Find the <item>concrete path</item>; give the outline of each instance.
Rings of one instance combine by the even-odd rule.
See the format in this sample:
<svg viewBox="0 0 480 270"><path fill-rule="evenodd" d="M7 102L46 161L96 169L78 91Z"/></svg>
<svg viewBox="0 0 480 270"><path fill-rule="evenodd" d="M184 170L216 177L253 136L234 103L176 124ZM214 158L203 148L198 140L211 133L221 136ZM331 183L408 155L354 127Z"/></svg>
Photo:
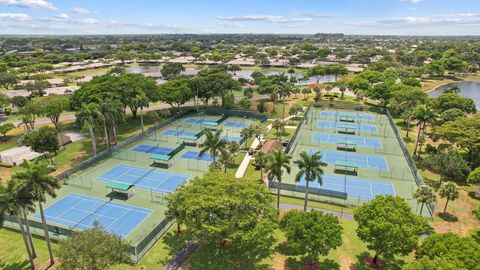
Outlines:
<svg viewBox="0 0 480 270"><path fill-rule="evenodd" d="M253 158L253 156L247 153L246 154L240 165L235 174L235 178L242 178L244 175L247 169L250 162ZM257 139L254 139L254 140L251 145L250 148L256 149L260 143L261 142ZM267 127L267 133L271 130L272 126L270 123Z"/></svg>
<svg viewBox="0 0 480 270"><path fill-rule="evenodd" d="M188 243L183 246L180 250L162 269L163 270L175 270L179 268L185 263L186 263L191 254L198 248L198 244L191 242L193 241L189 241Z"/></svg>

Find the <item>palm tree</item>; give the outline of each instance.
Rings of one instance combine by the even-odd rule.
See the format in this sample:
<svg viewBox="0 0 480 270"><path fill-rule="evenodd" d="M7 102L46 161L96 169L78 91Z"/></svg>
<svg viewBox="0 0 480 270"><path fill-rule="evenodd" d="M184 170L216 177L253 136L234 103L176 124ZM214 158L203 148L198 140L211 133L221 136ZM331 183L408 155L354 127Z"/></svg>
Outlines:
<svg viewBox="0 0 480 270"><path fill-rule="evenodd" d="M6 215L14 216L16 218L23 240L28 256L30 264L30 269L35 269L35 265L33 259L33 255L27 238L27 234L24 227L20 217L22 213L23 209L28 209L28 211L34 211L34 205L33 201L29 195L22 189L20 184L18 180L12 179L5 186L0 184L0 209L1 221L3 221L3 217L6 213Z"/></svg>
<svg viewBox="0 0 480 270"><path fill-rule="evenodd" d="M118 100L117 99L110 102L109 103L111 108L110 113L110 123L112 130L115 143L116 145L117 139L116 127L124 120L124 112L122 103Z"/></svg>
<svg viewBox="0 0 480 270"><path fill-rule="evenodd" d="M50 175L52 168L48 164L43 161L38 161L32 162L28 161L24 161L21 165L22 170L14 174L12 178L20 181L23 187L30 192L34 198L38 203L46 242L50 257L50 262L52 266L54 263L54 258L50 239L42 203L46 202L46 194L54 198L56 197L56 189L59 189L61 186L58 180L54 177Z"/></svg>
<svg viewBox="0 0 480 270"><path fill-rule="evenodd" d="M457 189L457 185L455 183L451 182L446 182L441 184L439 191L439 194L442 198L446 198L446 201L443 213L445 214L446 212L447 207L450 200L452 201L456 200L459 196L459 193Z"/></svg>
<svg viewBox="0 0 480 270"><path fill-rule="evenodd" d="M280 97L282 97L282 105L283 103L282 110L282 121L285 121L285 117L286 97L291 95L292 93L292 88L290 84L288 83L281 83L279 86L279 87L276 92L277 92Z"/></svg>
<svg viewBox="0 0 480 270"><path fill-rule="evenodd" d="M259 151L255 154L254 158L254 162L255 166L260 167L261 179L262 182L263 180L263 175L264 169L268 162L268 155L261 151Z"/></svg>
<svg viewBox="0 0 480 270"><path fill-rule="evenodd" d="M284 169L289 174L291 170L291 166L290 163L291 157L286 154L280 149L272 152L268 157L268 161L266 169L269 173L269 176L272 176L276 178L279 185L277 189L277 209L280 210L280 184L282 181L283 171Z"/></svg>
<svg viewBox="0 0 480 270"><path fill-rule="evenodd" d="M328 166L322 160L322 156L320 152L316 152L310 155L305 151L300 152L300 159L293 161L298 167L300 171L296 174L295 181L300 182L304 176L306 181L306 185L304 207L304 211L307 211L308 196L309 186L309 182L317 180L321 186L322 185L323 177L324 172L322 167Z"/></svg>
<svg viewBox="0 0 480 270"><path fill-rule="evenodd" d="M284 122L277 119L272 123L272 129L273 127L276 131L276 139L279 139L281 137L280 135L280 131L281 129L283 134L283 131L284 127L285 129L285 124Z"/></svg>
<svg viewBox="0 0 480 270"><path fill-rule="evenodd" d="M426 126L434 121L436 116L434 110L426 104L422 104L415 107L414 112L413 119L417 120L417 125L419 129L418 131L416 145L415 144L414 155L416 155L417 153L417 148L418 148L421 137L423 137L425 133ZM421 150L423 142L418 150L418 159L420 159Z"/></svg>
<svg viewBox="0 0 480 270"><path fill-rule="evenodd" d="M85 123L86 122L88 126L90 135L92 142L93 155L96 156L96 140L95 135L93 129L95 122L95 121L100 115L99 106L95 103L91 102L93 103L85 104L86 103L81 104L81 108L76 112L76 117L81 123Z"/></svg>
<svg viewBox="0 0 480 270"><path fill-rule="evenodd" d="M417 202L421 203L420 215L422 214L423 208L425 203L431 203L435 200L435 196L433 190L433 189L426 185L421 185L423 186L418 187L416 191L414 192L413 197L414 198L418 201Z"/></svg>
<svg viewBox="0 0 480 270"><path fill-rule="evenodd" d="M227 146L227 142L221 137L223 130L221 129L215 132L211 132L213 131L209 129L207 129L205 133L205 138L204 142L200 144L201 150L199 153L199 156L203 155L204 153L208 151L210 155L211 155L213 159L214 164L219 153L225 150Z"/></svg>
<svg viewBox="0 0 480 270"><path fill-rule="evenodd" d="M99 114L100 112L98 119L103 127L104 131L104 135L107 146L107 148L110 148L110 141L108 131L108 123L110 122L111 118L111 114L113 109L111 105L111 100L108 99L103 102L100 103L99 108Z"/></svg>
<svg viewBox="0 0 480 270"><path fill-rule="evenodd" d="M144 131L144 126L143 115L143 111L144 107L148 108L149 107L150 99L144 94L146 93L142 93L133 98L132 100L132 104L133 102L134 106L140 108L140 114L141 124L142 134Z"/></svg>
<svg viewBox="0 0 480 270"><path fill-rule="evenodd" d="M235 159L232 153L226 149L222 150L224 151L220 151L219 161L222 165L223 164L225 174L227 173L227 169L229 165L234 163L235 161Z"/></svg>

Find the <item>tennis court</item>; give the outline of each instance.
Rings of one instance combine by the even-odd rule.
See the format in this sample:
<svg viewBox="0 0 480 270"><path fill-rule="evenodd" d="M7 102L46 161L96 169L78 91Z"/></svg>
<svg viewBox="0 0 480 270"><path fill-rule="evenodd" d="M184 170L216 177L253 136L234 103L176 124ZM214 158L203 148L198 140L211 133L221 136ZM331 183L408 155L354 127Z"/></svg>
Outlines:
<svg viewBox="0 0 480 270"><path fill-rule="evenodd" d="M208 119L196 118L187 118L186 121L188 123L202 125L218 125L217 121Z"/></svg>
<svg viewBox="0 0 480 270"><path fill-rule="evenodd" d="M175 191L177 187L191 177L191 175L175 173L146 168L127 165L118 165L96 179L105 182L114 182L133 185L137 188L145 189L160 192L171 192Z"/></svg>
<svg viewBox="0 0 480 270"><path fill-rule="evenodd" d="M369 169L379 170L384 171L388 171L388 166L385 157L381 156L377 156L365 155L347 152L339 151L331 151L325 150L321 152L323 161L329 164L333 164L344 161L355 163L359 167ZM309 152L310 154L316 151L310 148Z"/></svg>
<svg viewBox="0 0 480 270"><path fill-rule="evenodd" d="M186 131L180 131L168 129L168 130L161 132L161 134L170 136L183 137L195 137L200 132Z"/></svg>
<svg viewBox="0 0 480 270"><path fill-rule="evenodd" d="M368 124L348 123L339 122L335 121L325 121L321 120L317 122L317 127L319 128L332 129L339 129L346 128L358 131L377 133L378 131L376 125Z"/></svg>
<svg viewBox="0 0 480 270"><path fill-rule="evenodd" d="M375 118L374 115L365 113L345 112L324 111L323 111L321 111L320 114L321 117L330 118L352 118L357 120L370 121L374 121Z"/></svg>
<svg viewBox="0 0 480 270"><path fill-rule="evenodd" d="M168 155L170 153L175 149L171 148L168 148L164 147L154 146L143 144L141 144L132 149L132 151L139 152L147 153L152 154L164 155Z"/></svg>
<svg viewBox="0 0 480 270"><path fill-rule="evenodd" d="M315 132L312 138L313 141L321 142L325 143L334 144L338 144L338 143L346 140L355 143L359 147L364 147L382 149L382 141L378 138L364 137L352 135L346 135L329 133Z"/></svg>
<svg viewBox="0 0 480 270"><path fill-rule="evenodd" d="M321 187L318 181L314 181L309 183L309 187L330 190L340 192L346 192L348 197L359 198L369 200L373 199L378 195L396 195L393 185L390 183L375 181L371 181L363 179L358 178L341 176L333 175L324 175ZM297 183L297 185L306 186L305 177L302 177L301 181Z"/></svg>
<svg viewBox="0 0 480 270"><path fill-rule="evenodd" d="M213 159L210 154L206 153L200 156L199 153L200 152L190 151L186 151L181 157L181 158L188 159L198 160L202 161L206 161L210 162L214 160Z"/></svg>
<svg viewBox="0 0 480 270"><path fill-rule="evenodd" d="M235 142L239 143L241 143L239 142L243 139L241 137L231 136L225 136L221 139L227 142L237 141Z"/></svg>
<svg viewBox="0 0 480 270"><path fill-rule="evenodd" d="M223 123L223 126L227 127L238 128L244 128L248 127L248 125L243 123L237 122L227 122Z"/></svg>
<svg viewBox="0 0 480 270"><path fill-rule="evenodd" d="M100 226L109 232L120 236L124 238L148 216L152 213L152 210L92 197L75 193L71 193L51 205L45 209L45 214L47 222L66 226L72 229L86 230L93 227L95 222L98 222ZM35 214L33 218L40 219L40 214Z"/></svg>

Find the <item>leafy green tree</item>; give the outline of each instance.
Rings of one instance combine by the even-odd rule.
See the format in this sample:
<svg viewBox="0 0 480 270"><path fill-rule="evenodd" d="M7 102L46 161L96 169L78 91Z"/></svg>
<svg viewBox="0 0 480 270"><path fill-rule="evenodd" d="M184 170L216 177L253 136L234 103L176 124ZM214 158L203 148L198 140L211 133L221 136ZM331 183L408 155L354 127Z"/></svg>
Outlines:
<svg viewBox="0 0 480 270"><path fill-rule="evenodd" d="M454 121L450 121L443 124L435 128L432 136L434 140L442 139L446 140L454 144L466 152L467 160L471 168L474 168L477 163L478 165L478 158L480 155L480 116L474 116L472 117L465 117L459 118Z"/></svg>
<svg viewBox="0 0 480 270"><path fill-rule="evenodd" d="M39 114L43 116L48 117L54 125L57 130L60 130L60 116L63 112L67 111L70 107L69 99L65 96L58 96L54 95L52 96L44 97L35 102L35 105L38 106Z"/></svg>
<svg viewBox="0 0 480 270"><path fill-rule="evenodd" d="M31 247L28 241L28 235L21 219L22 213L26 210L30 211L34 211L34 204L32 196L27 192L25 190L21 183L17 179L13 179L4 184L0 184L0 225L3 225L4 215L7 215L15 217L21 233L22 237L27 253L30 264L30 269L35 269L34 258L32 251L33 244Z"/></svg>
<svg viewBox="0 0 480 270"><path fill-rule="evenodd" d="M4 135L2 136L5 137L8 132L15 129L16 127L15 125L9 122L8 123L0 124L0 133Z"/></svg>
<svg viewBox="0 0 480 270"><path fill-rule="evenodd" d="M480 264L480 256L478 256L478 250L480 250L480 243L476 241L471 237L461 237L453 233L437 234L436 233L427 237L417 249L415 253L418 259L428 258L433 261L441 260L445 260L448 265L453 265L453 268L445 268L448 269L477 269ZM442 268L434 268L438 270Z"/></svg>
<svg viewBox="0 0 480 270"><path fill-rule="evenodd" d="M476 112L476 108L475 103L472 99L463 97L461 95L453 93L444 93L433 99L432 98L431 102L434 109L440 112L446 111L450 109L458 109L468 114Z"/></svg>
<svg viewBox="0 0 480 270"><path fill-rule="evenodd" d="M458 269L454 264L450 263L447 259L443 258L439 258L431 259L427 257L423 257L420 259L418 259L405 265L402 269L407 270L458 270Z"/></svg>
<svg viewBox="0 0 480 270"><path fill-rule="evenodd" d="M459 196L458 188L456 184L452 182L445 182L444 184L443 182L438 191L438 192L441 198L446 198L446 201L443 213L445 214L449 201L453 201L457 199Z"/></svg>
<svg viewBox="0 0 480 270"><path fill-rule="evenodd" d="M52 249L44 211L43 209L43 205L46 201L46 195L55 198L56 196L56 189L59 189L61 185L57 179L50 175L52 168L46 162L40 161L31 162L29 161L25 161L19 166L22 168L11 177L20 181L26 190L30 192L35 200L38 202L44 232L44 236L46 240L50 258L50 265L54 265L54 257Z"/></svg>
<svg viewBox="0 0 480 270"><path fill-rule="evenodd" d="M348 88L351 89L356 95L358 100L359 99L366 94L365 93L369 90L370 86L369 81L365 79L358 77L354 77L348 84Z"/></svg>
<svg viewBox="0 0 480 270"><path fill-rule="evenodd" d="M475 184L480 183L480 167L478 167L471 171L467 178L467 183L471 184Z"/></svg>
<svg viewBox="0 0 480 270"><path fill-rule="evenodd" d="M175 78L181 74L181 72L185 71L185 69L182 64L178 63L166 63L161 67L160 71L163 77L168 80L171 80Z"/></svg>
<svg viewBox="0 0 480 270"><path fill-rule="evenodd" d="M342 245L342 231L343 229L338 218L328 214L324 214L319 211L304 212L296 210L288 211L281 221L281 227L286 236L289 249L293 250L295 254L306 255L310 260L315 261L317 260L319 256L327 256L332 249L335 249Z"/></svg>
<svg viewBox="0 0 480 270"><path fill-rule="evenodd" d="M43 91L46 89L50 86L48 82L45 80L34 80L34 82L30 82L25 85L25 89L33 94L31 95L35 97L40 97L44 96L45 92Z"/></svg>
<svg viewBox="0 0 480 270"><path fill-rule="evenodd" d="M221 129L214 132L210 129L206 129L205 134L205 140L200 145L201 149L199 153L200 156L207 152L211 155L213 159L213 163L215 163L217 156L222 152L226 151L227 143L222 137L223 130Z"/></svg>
<svg viewBox="0 0 480 270"><path fill-rule="evenodd" d="M269 192L265 186L251 181L232 181L235 176L216 171L212 171L201 178L196 178L187 185L182 185L173 193L167 197L167 215L175 219L177 223L181 224L185 227L190 239L199 240L201 245L206 245L210 247L208 256L212 258L226 253L231 254L223 266L213 266L214 261L210 260L210 267L214 269L257 269L255 265L271 255L273 246L276 242L274 234L278 222Z"/></svg>
<svg viewBox="0 0 480 270"><path fill-rule="evenodd" d="M294 104L290 107L289 111L289 115L293 116L297 116L299 113L303 112L303 106L299 104Z"/></svg>
<svg viewBox="0 0 480 270"><path fill-rule="evenodd" d="M383 256L386 258L391 258L396 255L406 255L413 251L417 246L420 235L428 231L429 227L426 220L412 212L411 207L407 204L403 198L390 196L378 196L373 200L354 210L354 220L358 223L357 234L359 238L367 244L367 247L375 252L373 263L377 264L379 256Z"/></svg>
<svg viewBox="0 0 480 270"><path fill-rule="evenodd" d="M119 264L131 262L129 250L131 245L117 236L109 233L99 226L96 226L90 229L76 232L70 237L65 240L60 241L57 252L58 258L61 263L58 267L62 270L78 269L79 270L99 270L110 269L114 266Z"/></svg>
<svg viewBox="0 0 480 270"><path fill-rule="evenodd" d="M335 78L335 82L336 82L339 75L347 75L348 73L348 69L341 64L332 64L334 65L329 65L325 67L325 73L328 75L333 75Z"/></svg>
<svg viewBox="0 0 480 270"><path fill-rule="evenodd" d="M425 204L429 204L435 201L435 197L433 189L426 185L422 185L417 188L413 195L413 198L417 200L418 203L421 203L420 215L422 215L423 208Z"/></svg>
<svg viewBox="0 0 480 270"><path fill-rule="evenodd" d="M448 109L439 114L436 125L437 124L442 124L449 121L454 121L459 118L467 116L466 115L466 113L460 109L456 108L451 108L453 109Z"/></svg>
<svg viewBox="0 0 480 270"><path fill-rule="evenodd" d="M440 174L440 181L447 181L451 180L459 182L465 182L466 179L471 171L467 163L464 159L461 153L455 150L450 150L446 151L440 151L434 154L429 155L422 163L425 167L436 173Z"/></svg>
<svg viewBox="0 0 480 270"><path fill-rule="evenodd" d="M291 157L286 154L280 149L276 150L269 154L268 158L268 162L266 166L266 170L270 177L275 177L279 185L277 189L277 207L278 211L280 210L280 185L282 181L284 171L290 175L291 168L290 161Z"/></svg>
<svg viewBox="0 0 480 270"><path fill-rule="evenodd" d="M244 97L240 100L239 105L244 109L250 109L250 108L252 104L249 98L248 97Z"/></svg>
<svg viewBox="0 0 480 270"><path fill-rule="evenodd" d="M100 116L100 109L98 105L94 103L91 103L87 104L82 104L81 108L77 111L75 115L78 121L83 124L83 123L87 123L92 143L93 155L96 156L96 139L94 131L94 126L96 121Z"/></svg>
<svg viewBox="0 0 480 270"><path fill-rule="evenodd" d="M225 175L227 172L227 170L229 166L235 162L235 159L234 154L227 150L227 146L225 149L226 150L221 151L220 150L219 161L223 166Z"/></svg>
<svg viewBox="0 0 480 270"><path fill-rule="evenodd" d="M8 72L0 72L0 86L4 87L3 88L8 90L9 89L18 82L16 75L12 73Z"/></svg>
<svg viewBox="0 0 480 270"><path fill-rule="evenodd" d="M199 72L197 76L202 82L202 89L204 93L206 89L208 93L220 97L223 106L227 105L226 100L228 92L229 93L233 90L240 90L241 85L238 81L233 79L231 74L224 70L224 69L212 67L213 68L204 69Z"/></svg>
<svg viewBox="0 0 480 270"><path fill-rule="evenodd" d="M321 77L326 75L326 71L325 67L318 65L317 66L309 68L306 73L308 77L315 77L316 79L316 83L319 84L320 80Z"/></svg>
<svg viewBox="0 0 480 270"><path fill-rule="evenodd" d="M27 97L21 96L15 96L10 99L11 104L12 104L16 107L21 109L22 108L26 106L29 100Z"/></svg>
<svg viewBox="0 0 480 270"><path fill-rule="evenodd" d="M322 161L322 156L320 152L316 152L312 154L308 154L306 151L302 151L299 155L299 159L294 161L294 162L298 167L299 170L295 177L295 182L299 183L304 179L306 182L305 196L304 205L304 211L307 211L308 198L309 190L309 182L312 182L316 180L319 182L320 186L323 185L323 177L324 171L322 167L326 167L328 165Z"/></svg>
<svg viewBox="0 0 480 270"><path fill-rule="evenodd" d="M47 153L56 155L59 148L59 143L56 131L55 129L47 126L44 126L36 130L29 133L25 136L24 144L29 147L34 151L40 153L44 153L45 157L47 157Z"/></svg>
<svg viewBox="0 0 480 270"><path fill-rule="evenodd" d="M122 64L123 66L127 60L132 60L134 56L133 53L132 53L128 51L120 51L122 50L118 51L114 54L115 59L120 60Z"/></svg>
<svg viewBox="0 0 480 270"><path fill-rule="evenodd" d="M193 93L190 87L189 88L189 83L188 79L183 78L179 79L172 80L158 87L158 94L159 100L170 105L179 112L181 105L189 101L193 97Z"/></svg>

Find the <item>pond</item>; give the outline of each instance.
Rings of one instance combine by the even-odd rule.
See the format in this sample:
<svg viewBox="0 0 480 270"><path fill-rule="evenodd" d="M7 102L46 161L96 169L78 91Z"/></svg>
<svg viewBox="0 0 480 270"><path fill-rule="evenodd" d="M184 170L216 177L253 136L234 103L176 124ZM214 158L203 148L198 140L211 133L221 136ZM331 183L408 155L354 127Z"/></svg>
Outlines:
<svg viewBox="0 0 480 270"><path fill-rule="evenodd" d="M127 70L128 73L158 73L161 68L157 65L138 65L140 66L128 67ZM235 72L235 76L238 78L242 78L246 79L251 80L251 75L256 69L250 69L246 68L239 71ZM261 70L256 70L261 72L267 76L273 75L277 75L281 73L280 71L268 69L259 69ZM334 82L336 77L332 76L321 76L319 82L321 83ZM201 69L197 68L186 68L184 74L189 75L194 75ZM299 81L299 84L303 84L316 83L316 78L312 77L304 81ZM302 73L296 73L291 74L298 79L305 77ZM287 76L290 76L290 74L286 73ZM339 75L338 79L341 77Z"/></svg>
<svg viewBox="0 0 480 270"><path fill-rule="evenodd" d="M471 98L475 102L477 110L478 109L480 109L480 82L478 81L461 81L463 82L445 84L440 86L436 88L432 91L427 93L431 97L436 97L438 96L451 86L457 83L460 89L460 90L459 94L464 97Z"/></svg>

